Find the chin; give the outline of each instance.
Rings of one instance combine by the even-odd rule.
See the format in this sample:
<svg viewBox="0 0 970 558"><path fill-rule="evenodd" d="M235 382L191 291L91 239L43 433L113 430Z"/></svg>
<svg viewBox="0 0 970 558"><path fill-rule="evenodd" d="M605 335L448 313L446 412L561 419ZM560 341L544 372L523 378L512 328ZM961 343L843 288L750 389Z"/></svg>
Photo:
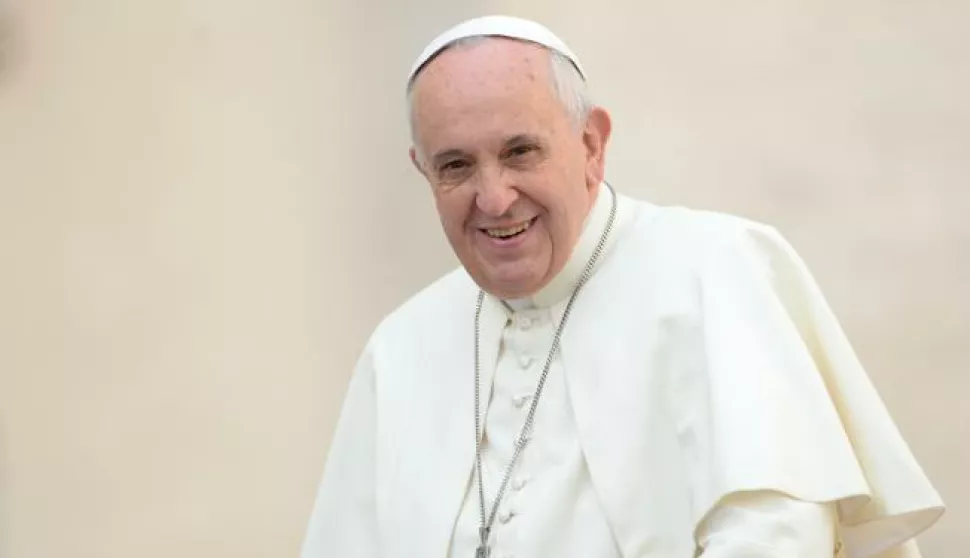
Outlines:
<svg viewBox="0 0 970 558"><path fill-rule="evenodd" d="M545 285L546 279L543 272L537 269L536 262L527 260L515 262L504 262L499 265L483 265L482 260L476 259L466 269L481 289L493 296L505 299L520 298L527 297L536 293Z"/></svg>
<svg viewBox="0 0 970 558"><path fill-rule="evenodd" d="M499 277L491 276L482 278L478 282L482 289L494 296L505 299L511 299L527 297L538 291L541 287L541 282L533 277Z"/></svg>

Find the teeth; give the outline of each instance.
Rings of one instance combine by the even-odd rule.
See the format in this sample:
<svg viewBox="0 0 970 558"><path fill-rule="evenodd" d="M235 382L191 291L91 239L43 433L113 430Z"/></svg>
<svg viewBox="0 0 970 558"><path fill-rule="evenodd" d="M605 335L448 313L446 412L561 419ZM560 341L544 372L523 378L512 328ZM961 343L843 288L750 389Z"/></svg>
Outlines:
<svg viewBox="0 0 970 558"><path fill-rule="evenodd" d="M520 233L528 229L532 221L528 221L518 226L507 228L498 228L486 229L485 233L494 238L506 238Z"/></svg>

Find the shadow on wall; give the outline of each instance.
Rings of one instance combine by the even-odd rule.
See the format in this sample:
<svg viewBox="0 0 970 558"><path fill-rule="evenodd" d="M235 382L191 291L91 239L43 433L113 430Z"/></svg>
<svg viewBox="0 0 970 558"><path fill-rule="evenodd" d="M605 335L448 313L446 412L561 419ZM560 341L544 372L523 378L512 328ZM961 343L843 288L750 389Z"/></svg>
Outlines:
<svg viewBox="0 0 970 558"><path fill-rule="evenodd" d="M0 0L0 86L6 85L14 71L17 60L18 60L16 47L19 43L16 41L17 35L14 15L7 2Z"/></svg>
<svg viewBox="0 0 970 558"><path fill-rule="evenodd" d="M15 24L15 19L9 3L5 0L0 0L0 94L12 82L16 64L19 60L15 46L19 46L19 41L16 41L18 28ZM10 556L9 532L10 534L9 523L11 513L8 507L11 501L7 471L5 466L7 460L5 439L1 433L5 430L0 422L0 556Z"/></svg>
<svg viewBox="0 0 970 558"><path fill-rule="evenodd" d="M10 556L9 530L9 523L12 511L8 509L10 499L9 485L7 471L5 465L7 461L4 438L0 434L0 556ZM0 433L4 430L0 427Z"/></svg>

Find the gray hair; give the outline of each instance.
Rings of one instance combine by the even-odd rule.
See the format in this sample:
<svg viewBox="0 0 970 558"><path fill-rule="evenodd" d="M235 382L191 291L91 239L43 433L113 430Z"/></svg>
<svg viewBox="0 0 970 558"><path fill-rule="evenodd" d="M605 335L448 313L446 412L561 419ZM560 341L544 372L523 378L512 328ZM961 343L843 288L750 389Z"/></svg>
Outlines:
<svg viewBox="0 0 970 558"><path fill-rule="evenodd" d="M558 99L563 105L573 124L577 128L582 128L592 108L592 100L585 79L569 58L555 50L545 49L550 53L551 85ZM407 85L407 105L408 119L412 137L414 137L413 102L413 86L421 70L419 69L414 78ZM452 48L458 48L476 45L490 38L486 36L475 36L456 40L442 48L439 52Z"/></svg>

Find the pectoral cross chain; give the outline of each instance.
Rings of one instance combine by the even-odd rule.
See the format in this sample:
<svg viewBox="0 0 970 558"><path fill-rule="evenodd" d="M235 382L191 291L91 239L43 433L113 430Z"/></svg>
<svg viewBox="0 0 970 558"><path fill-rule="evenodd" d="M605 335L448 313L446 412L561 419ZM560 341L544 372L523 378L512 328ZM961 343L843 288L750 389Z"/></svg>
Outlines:
<svg viewBox="0 0 970 558"><path fill-rule="evenodd" d="M490 549L488 546L488 540L490 528L486 527L480 527L479 531L480 533L480 544L477 548L475 558L489 558L490 554Z"/></svg>

